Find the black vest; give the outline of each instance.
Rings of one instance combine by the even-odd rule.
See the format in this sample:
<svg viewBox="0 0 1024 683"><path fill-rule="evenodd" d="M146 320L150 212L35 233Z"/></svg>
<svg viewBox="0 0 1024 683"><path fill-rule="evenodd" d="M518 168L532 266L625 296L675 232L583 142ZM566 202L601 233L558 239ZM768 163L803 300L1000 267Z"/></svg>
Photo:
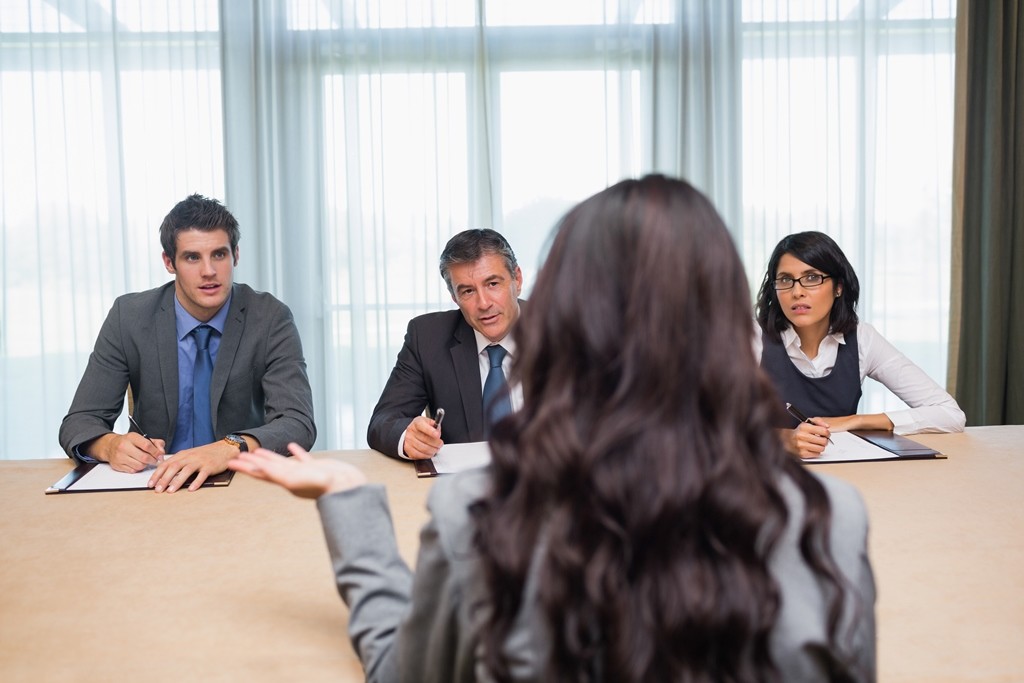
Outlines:
<svg viewBox="0 0 1024 683"><path fill-rule="evenodd" d="M856 331L844 334L845 344L839 345L836 361L832 371L826 376L818 378L807 377L797 369L790 359L782 343L770 340L766 334L762 332L762 346L761 365L772 381L783 403L790 403L808 417L820 417L843 416L856 414L858 404L862 394ZM799 423L796 419L786 414L786 422L781 427L794 428Z"/></svg>

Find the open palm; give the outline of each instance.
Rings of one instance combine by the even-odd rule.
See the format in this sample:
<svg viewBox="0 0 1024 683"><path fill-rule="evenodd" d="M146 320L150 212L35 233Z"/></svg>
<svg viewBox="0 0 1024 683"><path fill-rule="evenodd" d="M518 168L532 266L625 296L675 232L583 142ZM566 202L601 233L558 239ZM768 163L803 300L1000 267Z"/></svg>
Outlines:
<svg viewBox="0 0 1024 683"><path fill-rule="evenodd" d="M293 443L287 447L294 457L289 458L262 448L240 454L228 463L229 469L247 474L256 478L277 484L299 497L315 499L324 494L351 489L366 483L366 478L361 471L350 464L328 458L314 458L297 444Z"/></svg>

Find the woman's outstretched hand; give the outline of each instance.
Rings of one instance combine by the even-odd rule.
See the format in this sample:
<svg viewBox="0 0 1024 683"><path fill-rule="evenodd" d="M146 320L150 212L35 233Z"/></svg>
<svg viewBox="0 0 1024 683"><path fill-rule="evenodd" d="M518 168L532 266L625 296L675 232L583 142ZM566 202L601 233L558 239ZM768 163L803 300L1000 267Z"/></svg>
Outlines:
<svg viewBox="0 0 1024 683"><path fill-rule="evenodd" d="M299 497L315 499L325 494L352 489L366 483L367 479L359 469L347 463L327 458L315 459L298 444L292 443L287 447L293 457L289 458L263 448L250 452L242 452L228 463L228 468L237 472L241 472L262 480L277 484Z"/></svg>

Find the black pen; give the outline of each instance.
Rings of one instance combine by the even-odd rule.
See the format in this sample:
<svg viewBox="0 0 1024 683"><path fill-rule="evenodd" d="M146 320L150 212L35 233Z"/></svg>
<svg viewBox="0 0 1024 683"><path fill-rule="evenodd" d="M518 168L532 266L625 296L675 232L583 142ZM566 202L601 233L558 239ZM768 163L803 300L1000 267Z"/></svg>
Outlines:
<svg viewBox="0 0 1024 683"><path fill-rule="evenodd" d="M127 417L130 421L144 438L146 438L153 446L159 450L159 448L151 438L144 431L138 423L130 413Z"/></svg>
<svg viewBox="0 0 1024 683"><path fill-rule="evenodd" d="M443 420L445 415L445 411L443 408L439 408L436 413L434 420L434 428L440 429Z"/></svg>
<svg viewBox="0 0 1024 683"><path fill-rule="evenodd" d="M802 412L790 403L786 403L786 409L789 414L799 421L804 423L815 424L808 418ZM830 443L834 444L830 437L826 437L829 442Z"/></svg>

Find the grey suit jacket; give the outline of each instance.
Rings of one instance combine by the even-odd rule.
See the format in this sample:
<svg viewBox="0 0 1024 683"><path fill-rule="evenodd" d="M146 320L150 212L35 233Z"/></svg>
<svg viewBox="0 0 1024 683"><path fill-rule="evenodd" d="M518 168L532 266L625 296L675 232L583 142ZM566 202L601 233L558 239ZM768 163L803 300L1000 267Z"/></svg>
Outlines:
<svg viewBox="0 0 1024 683"><path fill-rule="evenodd" d="M370 420L367 433L367 440L371 448L398 458L398 442L411 420L422 414L426 407L432 416L438 408L444 408L446 413L442 428L442 438L447 443L464 443L484 440L481 378L474 332L459 310L424 314L414 318L409 322L403 346Z"/></svg>
<svg viewBox="0 0 1024 683"><path fill-rule="evenodd" d="M474 527L467 508L485 492L489 480L485 469L438 479L427 500L432 517L422 529L415 576L410 572L398 552L384 490L380 485L365 485L353 490L321 497L318 503L340 595L349 607L349 633L369 681L427 681L450 682L490 680L480 665L481 655L476 635L488 612L480 566L472 543ZM827 597L800 555L799 531L804 515L803 501L790 481L783 483L783 494L792 513L786 530L768 564L781 592L781 610L770 640L772 655L784 681L828 681L832 672L860 682L875 680L875 588L867 551L867 514L859 493L846 482L820 475L832 505L831 549L849 587L841 618L839 651L829 647L827 636ZM505 647L515 680L534 681L541 678L548 653L546 627L535 610L536 579L529 578L521 612Z"/></svg>
<svg viewBox="0 0 1024 683"><path fill-rule="evenodd" d="M238 432L254 436L262 446L283 453L291 440L309 449L316 438L311 393L299 336L289 308L270 294L255 291L247 285L235 284L211 382L211 400L215 438ZM128 386L132 389L135 419L150 436L163 439L169 444L173 440L178 408L178 365L173 281L156 289L118 296L103 324L71 406L61 426L59 436L61 447L73 458L75 447L111 431L121 411Z"/></svg>

